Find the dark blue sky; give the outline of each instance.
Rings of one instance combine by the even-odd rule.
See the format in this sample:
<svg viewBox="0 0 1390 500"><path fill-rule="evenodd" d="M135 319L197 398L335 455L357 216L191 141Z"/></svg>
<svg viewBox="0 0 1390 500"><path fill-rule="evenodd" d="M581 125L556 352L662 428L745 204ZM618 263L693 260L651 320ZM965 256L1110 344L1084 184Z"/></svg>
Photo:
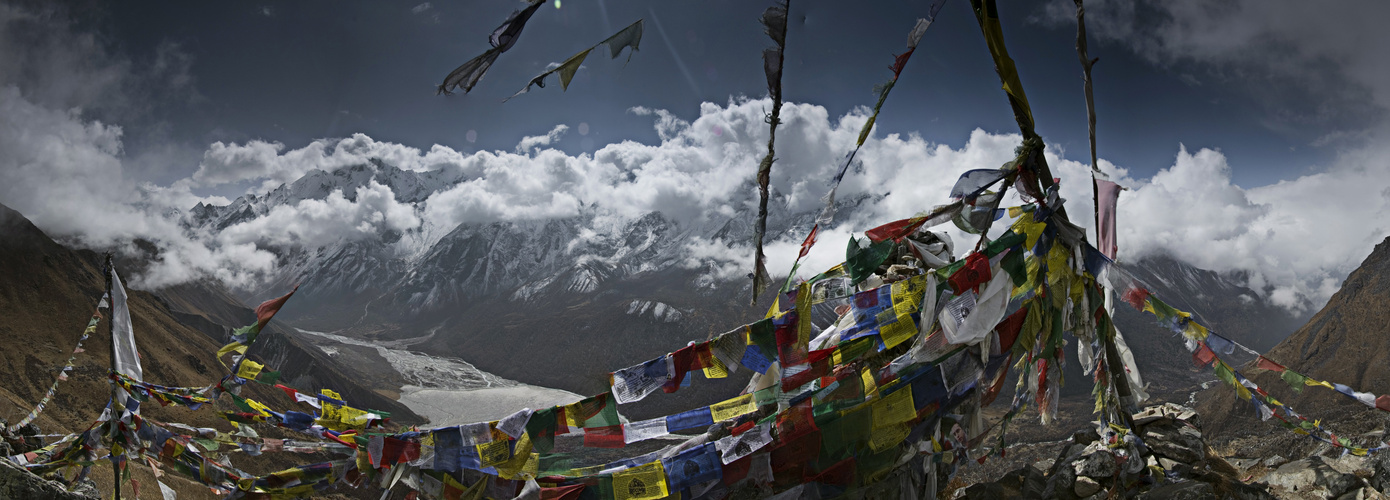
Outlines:
<svg viewBox="0 0 1390 500"><path fill-rule="evenodd" d="M183 153L164 159L172 164L148 169L156 181L188 176L209 142L261 139L299 147L314 139L356 133L426 149L435 142L463 151L512 148L522 136L543 134L559 123L573 127L557 146L574 154L624 140L657 142L651 118L627 112L633 106L666 109L687 120L697 116L700 101L724 103L732 96L758 97L766 94L759 53L769 42L756 19L767 3L742 0L610 0L550 2L539 10L517 42L469 95L436 96L434 89L450 70L488 48L487 35L521 2L431 2L430 8L414 12L421 2L128 2L103 6L88 22L118 51L137 61L171 41L192 58L190 71L201 99L164 106L151 116L125 123L128 155L171 141L181 144ZM1290 178L1329 160L1331 152L1309 144L1327 132L1327 124L1290 118L1287 109L1319 107L1311 94L1243 78L1197 63L1152 63L1121 44L1092 41L1091 54L1102 59L1095 69L1099 154L1143 178L1172 165L1178 146L1221 148L1233 166L1235 182L1248 188ZM873 101L872 86L888 79L893 55L904 51L907 31L926 10L926 2L884 1L872 5L826 0L792 0L784 86L786 100L824 105L833 118ZM967 0L950 0L924 38L879 119L876 134L920 132L927 140L959 147L976 127L992 132L1017 132ZM1085 157L1086 129L1074 24L1047 20L1039 3L1006 1L1000 3L1007 39L1034 108L1040 134L1078 159ZM628 62L592 55L566 93L555 85L500 103L551 62L562 60L640 18L647 20L641 51ZM579 123L588 123L588 135L576 133Z"/></svg>

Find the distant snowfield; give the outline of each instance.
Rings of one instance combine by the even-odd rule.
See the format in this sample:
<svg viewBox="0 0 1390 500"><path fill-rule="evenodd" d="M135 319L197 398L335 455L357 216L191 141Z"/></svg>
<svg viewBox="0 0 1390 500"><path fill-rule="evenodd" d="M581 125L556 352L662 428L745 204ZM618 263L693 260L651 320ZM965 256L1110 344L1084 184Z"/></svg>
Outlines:
<svg viewBox="0 0 1390 500"><path fill-rule="evenodd" d="M329 333L298 330L302 334L320 337L345 344L374 348L398 372L411 384L402 387L399 401L416 413L429 419L431 426L440 427L500 419L523 408L537 409L579 401L584 397L568 391L524 384L483 371L460 359L427 355L405 349L410 345L426 338L387 342L373 342ZM331 356L337 349L330 346L318 346Z"/></svg>
<svg viewBox="0 0 1390 500"><path fill-rule="evenodd" d="M518 385L509 387L466 390L433 389L410 386L403 387L400 401L416 413L429 419L432 426L441 427L496 420L514 413L522 408L539 409L576 402L584 397L568 391L528 385Z"/></svg>

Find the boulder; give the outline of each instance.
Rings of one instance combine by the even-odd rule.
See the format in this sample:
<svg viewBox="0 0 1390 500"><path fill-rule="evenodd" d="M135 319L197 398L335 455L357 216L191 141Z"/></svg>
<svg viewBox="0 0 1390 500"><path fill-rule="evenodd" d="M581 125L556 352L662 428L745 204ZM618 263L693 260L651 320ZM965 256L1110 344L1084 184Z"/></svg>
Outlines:
<svg viewBox="0 0 1390 500"><path fill-rule="evenodd" d="M0 498L13 499L54 500L86 500L100 497L95 495L89 496L76 492L68 492L62 483L46 480L29 472L22 467L6 459L0 459Z"/></svg>
<svg viewBox="0 0 1390 500"><path fill-rule="evenodd" d="M1289 459L1283 457L1279 455L1274 455L1267 458L1262 461L1260 464L1268 468L1275 468L1289 462Z"/></svg>
<svg viewBox="0 0 1390 500"><path fill-rule="evenodd" d="M1205 446L1200 431L1188 426L1180 424L1167 425L1163 424L1149 425L1144 429L1142 437L1147 445L1155 454L1188 464L1196 463L1205 457Z"/></svg>
<svg viewBox="0 0 1390 500"><path fill-rule="evenodd" d="M1390 492L1390 454L1384 453L1378 453L1373 456L1370 466L1373 473L1369 480L1371 486L1381 492Z"/></svg>
<svg viewBox="0 0 1390 500"><path fill-rule="evenodd" d="M1094 443L1087 448L1086 453L1081 459L1073 463L1074 472L1079 476L1107 479L1113 477L1119 470L1114 454L1108 450L1098 446L1100 443Z"/></svg>
<svg viewBox="0 0 1390 500"><path fill-rule="evenodd" d="M1326 463L1322 457L1315 456L1307 459L1297 460L1284 464L1261 479L1272 487L1282 488L1287 491L1299 493L1303 496L1313 496L1317 498L1336 498L1346 493L1361 482L1356 476L1338 471Z"/></svg>
<svg viewBox="0 0 1390 500"><path fill-rule="evenodd" d="M1100 491L1102 486L1095 480L1089 477L1081 476L1075 481L1073 489L1076 495L1083 498L1088 497Z"/></svg>
<svg viewBox="0 0 1390 500"><path fill-rule="evenodd" d="M1210 484L1202 482L1194 482L1190 481L1165 485L1154 488L1139 498L1146 500L1213 500L1218 498Z"/></svg>

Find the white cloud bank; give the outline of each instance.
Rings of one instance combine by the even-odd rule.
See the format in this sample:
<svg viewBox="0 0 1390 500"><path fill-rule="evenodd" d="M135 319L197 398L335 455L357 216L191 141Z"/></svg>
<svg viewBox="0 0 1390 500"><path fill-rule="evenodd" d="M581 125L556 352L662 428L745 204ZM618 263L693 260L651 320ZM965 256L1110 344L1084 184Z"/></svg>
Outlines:
<svg viewBox="0 0 1390 500"><path fill-rule="evenodd" d="M272 274L276 261L268 246L312 246L429 226L444 232L458 224L547 219L576 215L586 206L602 207L605 221L629 219L656 210L685 224L702 224L746 211L755 198L753 172L766 144L765 100L700 104L698 117L688 120L663 110L634 109L634 114L652 116L661 142L647 145L629 141L606 145L591 154L570 155L550 147L567 126L521 141L516 150L464 153L438 144L426 150L356 134L342 139L321 139L293 150L278 142L213 143L189 177L161 186L132 180L132 160L123 154L121 127L92 119L79 109L91 101L80 92L25 94L23 83L0 78L0 202L19 210L52 235L72 244L133 250L137 239L153 243L160 255L137 283L150 288L208 276L244 286ZM1323 303L1390 228L1390 141L1370 141L1345 151L1315 174L1251 189L1231 184L1231 168L1258 168L1257 164L1230 166L1219 150L1188 151L1175 143L1173 165L1148 179L1131 178L1126 170L1102 160L1101 168L1131 189L1120 200L1120 244L1122 260L1164 251L1201 267L1246 275L1251 286L1274 302L1294 309ZM849 234L941 204L959 173L973 168L995 168L1011 158L1019 136L975 130L965 144L954 147L911 135L872 136L858 156L864 164L846 177L839 199L873 195L825 232L805 269L816 270L839 262ZM245 184L262 193L314 170L333 171L373 160L453 180L411 204L381 183L283 206L215 234L188 230L177 215L199 202L226 204L226 199L198 196L193 189ZM772 181L776 197L773 215L816 210L829 180L866 119L865 108L832 118L821 106L792 103L784 108ZM49 52L73 56L39 59L0 58L18 74L91 74L119 82L132 71L129 62L87 67L110 58L79 39L69 48L56 38ZM741 278L752 265L747 241L700 240L690 243L686 265L705 268L721 278ZM1075 220L1087 226L1092 218L1087 165L1047 152ZM1251 28L1235 42L1207 43L1208 52L1176 48L1170 37L1152 37L1158 54L1198 53L1214 62L1260 39L1269 30ZM769 243L770 268L788 270L802 235L792 235ZM1369 87L1379 103L1387 102L1381 64L1348 77ZM0 5L0 27L33 17ZM1307 48L1313 58L1331 58L1329 45ZM0 46L0 56L28 49ZM56 61L79 61L49 71ZM971 243L955 232L959 249Z"/></svg>
<svg viewBox="0 0 1390 500"><path fill-rule="evenodd" d="M428 223L445 230L458 224L573 217L588 203L624 220L654 211L691 225L726 218L754 202L753 169L765 143L764 100L702 105L699 117L689 122L654 111L663 140L659 144L617 143L575 157L528 139L523 153L495 151L466 154L438 145L426 151L359 135L339 140L321 140L295 150L256 141L245 145L213 144L196 174L169 186L137 185L122 179L120 129L27 102L13 87L0 92L0 201L21 211L54 235L91 246L123 245L137 238L157 242L163 260L142 277L149 287L207 275L243 285L273 270L274 258L263 248L288 245L321 246L343 238L370 238L385 230L406 231ZM1102 160L1102 168L1131 189L1120 197L1121 259L1165 252L1201 267L1247 275L1250 285L1277 303L1293 309L1323 302L1390 227L1390 163L1381 149L1346 156L1322 172L1250 190L1232 184L1227 159L1216 150L1188 151L1179 145L1172 166L1147 179L1132 179L1125 170ZM864 165L846 177L840 199L876 194L826 232L805 269L820 269L840 260L848 234L939 205L961 171L995 167L1011 158L1019 136L975 131L959 149L914 136L874 136L859 153ZM414 170L439 171L461 180L436 191L422 203L402 203L388 187L374 182L355 191L284 206L213 235L189 232L167 213L200 201L189 186L232 180L277 182L314 169L333 170L362 163L374 157ZM863 109L832 119L816 105L788 104L772 180L783 213L816 210L835 168L866 117ZM708 267L722 278L737 278L747 273L747 242L699 240L690 244L690 265ZM1048 150L1048 158L1063 185L1073 219L1086 226L1092 220L1087 166ZM789 269L800 235L770 243L773 269ZM970 247L964 234L953 233L962 248Z"/></svg>

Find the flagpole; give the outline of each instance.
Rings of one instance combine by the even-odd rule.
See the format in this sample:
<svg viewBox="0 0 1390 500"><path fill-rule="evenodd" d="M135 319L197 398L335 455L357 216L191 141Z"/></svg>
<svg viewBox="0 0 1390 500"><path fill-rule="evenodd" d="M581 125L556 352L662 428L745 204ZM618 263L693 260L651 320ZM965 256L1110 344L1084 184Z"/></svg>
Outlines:
<svg viewBox="0 0 1390 500"><path fill-rule="evenodd" d="M116 363L115 324L115 310L113 290L114 283L112 278L114 271L114 267L112 254L108 252L105 257L105 273L106 293L112 302L111 314L108 321L111 345L110 352L111 369L114 374ZM118 408L122 405L117 401L118 395L117 386L114 382L109 380L111 384L111 404L108 421L114 430L119 418ZM121 473L117 456L111 455L111 461L113 468L113 488L114 500L121 500Z"/></svg>

